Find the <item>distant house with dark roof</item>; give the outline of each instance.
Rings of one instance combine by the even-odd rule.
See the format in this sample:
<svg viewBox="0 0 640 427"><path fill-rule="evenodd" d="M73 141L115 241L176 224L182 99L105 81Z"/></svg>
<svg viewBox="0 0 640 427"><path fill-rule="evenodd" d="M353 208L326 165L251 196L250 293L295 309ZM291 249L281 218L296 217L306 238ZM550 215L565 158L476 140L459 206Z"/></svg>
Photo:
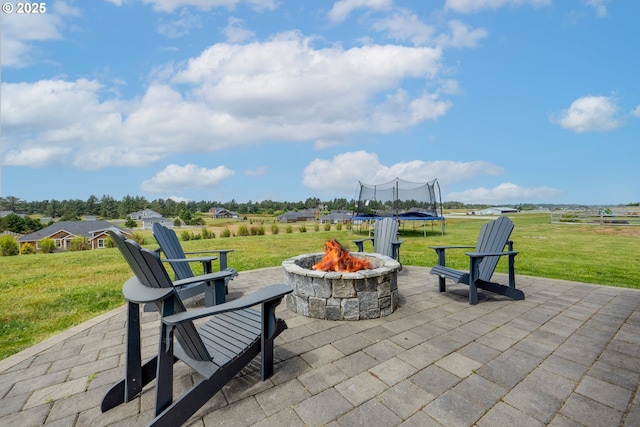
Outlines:
<svg viewBox="0 0 640 427"><path fill-rule="evenodd" d="M352 212L342 211L336 211L319 217L319 223L330 223L335 224L340 223L347 224L352 220L353 216Z"/></svg>
<svg viewBox="0 0 640 427"><path fill-rule="evenodd" d="M508 207L491 207L485 209L474 211L471 212L471 215L501 215L509 213L517 213L519 209Z"/></svg>
<svg viewBox="0 0 640 427"><path fill-rule="evenodd" d="M308 210L298 211L291 211L281 215L278 217L278 221L284 223L289 223L310 221L314 221L318 210L314 211Z"/></svg>
<svg viewBox="0 0 640 427"><path fill-rule="evenodd" d="M30 234L24 236L18 239L20 246L28 243L38 250L40 241L48 238L53 239L58 249L62 250L66 250L70 241L77 237L86 237L90 243L92 249L106 248L107 232L109 230L118 230L127 237L131 237L132 233L127 229L115 225L103 220L94 220L92 221L61 221Z"/></svg>
<svg viewBox="0 0 640 427"><path fill-rule="evenodd" d="M164 226L170 228L174 227L174 221L171 220L160 216L158 217L150 217L142 219L142 228L145 229L151 229L154 223L159 223Z"/></svg>
<svg viewBox="0 0 640 427"><path fill-rule="evenodd" d="M161 214L148 208L141 211L133 212L128 215L131 219L141 221L148 218L156 218L160 217L161 219L162 215Z"/></svg>
<svg viewBox="0 0 640 427"><path fill-rule="evenodd" d="M27 216L24 214L16 214L14 211L8 210L4 211L0 211L0 218L13 214L17 215L22 218L24 218Z"/></svg>
<svg viewBox="0 0 640 427"><path fill-rule="evenodd" d="M236 212L227 210L227 209L220 207L213 207L209 209L209 213L215 218L232 218L236 219L239 218L239 214Z"/></svg>

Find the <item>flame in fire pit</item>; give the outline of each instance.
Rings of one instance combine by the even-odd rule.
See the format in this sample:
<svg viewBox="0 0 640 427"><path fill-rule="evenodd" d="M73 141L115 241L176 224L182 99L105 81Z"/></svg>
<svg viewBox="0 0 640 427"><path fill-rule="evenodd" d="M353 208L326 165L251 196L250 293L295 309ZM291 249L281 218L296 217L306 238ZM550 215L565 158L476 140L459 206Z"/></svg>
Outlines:
<svg viewBox="0 0 640 427"><path fill-rule="evenodd" d="M342 247L334 238L325 243L325 252L321 261L311 267L315 270L342 272L354 272L365 269L373 269L372 265L370 261L354 257L350 255L348 250Z"/></svg>

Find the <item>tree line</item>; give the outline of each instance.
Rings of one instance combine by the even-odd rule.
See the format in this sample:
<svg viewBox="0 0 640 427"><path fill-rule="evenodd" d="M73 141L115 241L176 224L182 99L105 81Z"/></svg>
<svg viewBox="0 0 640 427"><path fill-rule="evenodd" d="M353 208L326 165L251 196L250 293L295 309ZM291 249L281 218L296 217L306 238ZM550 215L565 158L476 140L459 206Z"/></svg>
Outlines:
<svg viewBox="0 0 640 427"><path fill-rule="evenodd" d="M214 207L221 207L242 215L253 214L273 215L288 211L322 207L326 211L343 210L352 211L357 203L354 199L339 198L323 201L316 197L296 202L266 200L260 201L237 202L234 198L229 202L209 201L176 201L170 198L149 200L144 197L128 195L119 200L107 195L100 197L92 195L85 200L79 199L59 200L27 201L14 197L0 197L0 211L10 211L17 214L30 215L36 215L58 219L71 220L79 219L87 215L98 216L104 220L119 219L126 219L131 213L147 209L151 209L168 218L177 217L184 212L195 214L199 212L207 212ZM443 203L444 209L475 208L482 208L488 205L470 205L459 202L453 201ZM427 203L411 200L399 201L398 208L407 209L414 207L428 207Z"/></svg>

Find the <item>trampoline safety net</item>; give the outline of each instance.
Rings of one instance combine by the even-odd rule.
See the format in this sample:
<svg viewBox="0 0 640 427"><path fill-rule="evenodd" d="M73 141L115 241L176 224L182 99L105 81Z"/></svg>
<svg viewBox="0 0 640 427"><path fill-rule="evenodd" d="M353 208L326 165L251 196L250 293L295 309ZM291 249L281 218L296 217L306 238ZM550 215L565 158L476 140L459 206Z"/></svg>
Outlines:
<svg viewBox="0 0 640 427"><path fill-rule="evenodd" d="M391 216L409 220L419 220L442 219L442 212L440 188L437 179L427 182L420 183L410 182L397 178L387 183L372 185L359 182L359 186L356 209L354 219L372 219Z"/></svg>

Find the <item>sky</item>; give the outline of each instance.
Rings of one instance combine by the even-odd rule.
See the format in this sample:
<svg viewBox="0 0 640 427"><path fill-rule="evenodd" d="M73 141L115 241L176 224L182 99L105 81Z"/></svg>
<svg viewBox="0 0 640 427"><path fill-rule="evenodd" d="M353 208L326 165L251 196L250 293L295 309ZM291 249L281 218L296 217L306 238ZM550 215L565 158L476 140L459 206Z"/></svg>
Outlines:
<svg viewBox="0 0 640 427"><path fill-rule="evenodd" d="M640 25L640 2L629 0L312 0L49 0L28 8L14 1L5 2L1 12L0 195L28 201L87 199L90 195L222 202L331 200L357 198L358 183L379 184L399 178L416 183L438 179L443 201L494 204L622 204L640 202Z"/></svg>

